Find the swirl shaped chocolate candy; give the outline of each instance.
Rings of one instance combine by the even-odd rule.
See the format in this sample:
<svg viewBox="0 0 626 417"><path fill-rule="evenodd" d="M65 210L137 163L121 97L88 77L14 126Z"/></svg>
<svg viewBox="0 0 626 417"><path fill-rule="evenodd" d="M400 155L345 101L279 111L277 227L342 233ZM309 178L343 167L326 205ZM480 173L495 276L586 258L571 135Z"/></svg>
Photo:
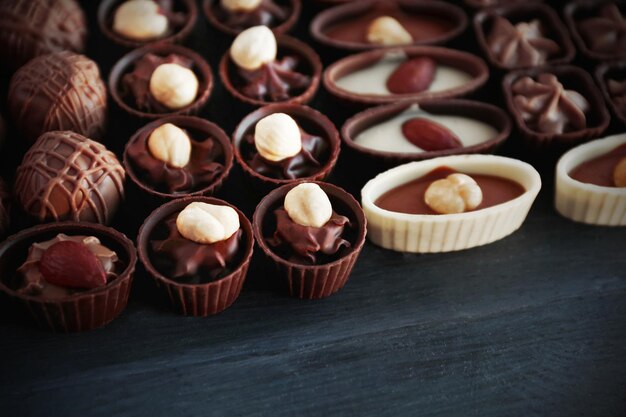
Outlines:
<svg viewBox="0 0 626 417"><path fill-rule="evenodd" d="M52 131L41 136L26 154L17 171L15 186L16 200L25 212L42 222L68 220L95 222L104 224L109 222L117 209L124 195L124 186L125 172L115 155L99 143L73 132L67 131Z"/></svg>
<svg viewBox="0 0 626 417"><path fill-rule="evenodd" d="M98 138L104 133L107 105L106 87L101 78L97 64L85 56L66 51L63 51L35 58L18 70L11 80L8 97L8 105L15 125L26 138L33 141L44 132L55 130L70 130L86 136Z"/></svg>

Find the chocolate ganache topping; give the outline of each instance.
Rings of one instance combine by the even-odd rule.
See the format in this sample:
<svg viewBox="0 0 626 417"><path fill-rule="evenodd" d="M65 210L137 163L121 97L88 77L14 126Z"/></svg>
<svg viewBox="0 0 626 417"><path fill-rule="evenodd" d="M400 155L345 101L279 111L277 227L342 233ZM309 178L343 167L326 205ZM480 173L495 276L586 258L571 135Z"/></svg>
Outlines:
<svg viewBox="0 0 626 417"><path fill-rule="evenodd" d="M193 69L194 64L191 59L175 54L170 54L164 57L152 53L148 53L143 57L135 62L133 71L126 74L122 77L122 95L131 96L139 110L155 113L166 113L172 110L164 105L154 98L150 91L150 80L152 75L156 68L163 64L176 64L188 69Z"/></svg>
<svg viewBox="0 0 626 417"><path fill-rule="evenodd" d="M280 60L277 60L263 64L260 68L252 71L237 67L237 72L244 82L244 86L239 90L246 96L258 100L275 102L287 100L309 86L311 81L311 77L295 71L300 61L298 57L292 56L287 56Z"/></svg>
<svg viewBox="0 0 626 417"><path fill-rule="evenodd" d="M231 265L235 263L237 256L242 234L241 228L227 239L210 244L201 244L187 239L180 234L176 224L178 212L164 220L164 226L167 230L168 235L164 240L151 240L151 248L155 255L152 260L158 270L168 277L184 283L201 283L217 279L228 273Z"/></svg>
<svg viewBox="0 0 626 417"><path fill-rule="evenodd" d="M345 228L351 226L349 219L333 211L330 220L322 227L303 226L292 220L283 206L274 211L276 218L276 228L274 234L267 240L269 245L277 249L278 253L289 261L310 264L323 263L333 260L332 256L338 254L341 248L350 248L351 244L343 238Z"/></svg>
<svg viewBox="0 0 626 417"><path fill-rule="evenodd" d="M259 154L254 144L255 140L254 133L249 133L244 136L241 150L243 158L253 170L262 175L273 178L280 179L293 179L311 176L320 170L323 163L321 160L328 151L329 147L328 143L320 136L310 134L300 128L302 147L301 151L294 156L278 161L272 161L265 158Z"/></svg>
<svg viewBox="0 0 626 417"><path fill-rule="evenodd" d="M554 74L542 73L534 79L528 76L520 78L511 86L514 97L514 103L529 128L542 133L559 134L584 129L586 125L586 117L585 113L589 108L589 103L581 94L573 90L566 90Z"/></svg>
<svg viewBox="0 0 626 417"><path fill-rule="evenodd" d="M626 20L617 4L609 3L601 7L597 16L584 19L578 23L579 30L589 48L593 51L612 55L626 49Z"/></svg>
<svg viewBox="0 0 626 417"><path fill-rule="evenodd" d="M269 27L276 26L289 17L289 9L278 4L272 0L261 0L258 6L251 10L231 10L224 6L220 0L216 0L213 12L217 20L221 22L225 25L235 30L240 31L253 26L263 25Z"/></svg>
<svg viewBox="0 0 626 417"><path fill-rule="evenodd" d="M533 66L545 63L547 59L560 51L559 45L553 40L546 37L540 21L535 19L529 22L521 22L514 25L510 21L503 17L497 16L494 20L492 29L487 39L488 46L494 56L499 63L507 67Z"/></svg>
<svg viewBox="0 0 626 417"><path fill-rule="evenodd" d="M118 276L119 262L117 254L113 251L101 244L100 240L93 236L70 236L63 234L59 234L54 238L47 241L32 244L25 262L19 267L17 272L22 275L22 282L16 292L21 295L36 296L49 299L57 299L91 288L89 283L67 286L63 286L52 283L44 276L40 267L42 258L51 247L60 242L74 242L82 245L95 256L102 266L106 277L106 283L110 282ZM75 264L78 260L69 253L66 262Z"/></svg>
<svg viewBox="0 0 626 417"><path fill-rule="evenodd" d="M139 178L144 178L146 183L158 191L162 189L169 193L184 193L199 189L212 183L224 171L224 165L218 161L223 160L223 149L217 141L210 137L200 141L195 140L190 137L191 147L191 156L187 165L181 168L172 166L156 158L151 154L147 145L148 139L152 132L144 131L128 147L128 155L133 164L137 169Z"/></svg>

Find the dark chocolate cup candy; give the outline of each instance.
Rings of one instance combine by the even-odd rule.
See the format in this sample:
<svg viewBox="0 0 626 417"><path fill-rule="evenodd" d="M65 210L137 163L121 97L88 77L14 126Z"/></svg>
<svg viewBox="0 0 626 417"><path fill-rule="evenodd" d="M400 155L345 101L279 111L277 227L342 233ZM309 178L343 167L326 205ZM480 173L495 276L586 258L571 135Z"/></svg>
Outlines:
<svg viewBox="0 0 626 417"><path fill-rule="evenodd" d="M302 6L301 0L285 0L284 3L288 4L291 10L288 18L279 24L269 28L277 35L289 32L297 22L301 12ZM203 0L203 9L205 17L211 25L213 27L219 31L235 37L240 31L234 29L226 25L216 17L213 11L214 5L221 0Z"/></svg>
<svg viewBox="0 0 626 417"><path fill-rule="evenodd" d="M330 8L318 14L311 23L310 32L313 38L320 43L337 49L349 51L360 51L380 48L380 46L366 42L350 42L333 38L326 33L330 27L340 24L342 20L368 13L382 3L378 0L363 0L361 1L353 1ZM438 36L413 42L412 45L435 45L447 43L461 34L467 26L467 17L464 11L459 7L442 1L412 0L402 0L389 4L382 4L381 16L386 15L390 7L397 7L405 14L421 14L431 17L444 20L450 23L450 29Z"/></svg>
<svg viewBox="0 0 626 417"><path fill-rule="evenodd" d="M527 2L495 8L490 8L479 12L474 16L473 25L477 40L487 60L492 66L501 70L507 70L523 68L524 67L508 67L502 64L494 55L488 45L487 41L494 17L502 16L514 24L521 22L529 22L537 18L542 24L543 28L547 29L549 38L553 39L559 46L561 50L557 55L548 58L546 64L565 64L572 61L576 53L575 48L569 36L567 29L555 11L550 7L538 2Z"/></svg>
<svg viewBox="0 0 626 417"><path fill-rule="evenodd" d="M356 236L351 243L350 249L341 257L333 262L316 265L307 265L291 262L277 255L266 241L264 226L266 217L272 215L272 210L282 205L286 193L301 182L284 185L272 191L258 204L253 217L253 225L256 241L267 257L274 263L280 274L280 278L285 281L287 290L291 296L303 299L318 299L330 296L345 286L365 242L367 220L360 205L350 194L338 187L328 183L316 182L329 197L335 208L339 207L347 212L337 211L342 215L348 217L352 223L352 227L356 229Z"/></svg>
<svg viewBox="0 0 626 417"><path fill-rule="evenodd" d="M311 181L323 180L329 176L337 161L340 151L340 143L339 134L333 123L321 113L307 106L291 104L271 104L258 109L244 117L233 132L232 139L233 151L236 161L242 168L253 189L261 193L266 193L275 188L288 183L298 182L302 180ZM282 179L272 178L258 173L250 167L241 154L241 145L246 134L253 133L257 122L263 118L274 113L286 113L295 119L299 124L304 123L315 128L317 132L306 131L312 134L317 134L326 140L329 145L329 154L317 173L308 177L293 179Z"/></svg>
<svg viewBox="0 0 626 417"><path fill-rule="evenodd" d="M599 85L605 99L613 113L622 124L626 125L626 111L620 110L608 89L607 80L613 77L619 77L616 79L626 80L626 60L619 61L614 61L600 64L595 71L595 76L596 80Z"/></svg>
<svg viewBox="0 0 626 417"><path fill-rule="evenodd" d="M489 70L484 60L477 56L464 52L448 48L429 46L399 46L372 50L350 55L332 64L325 70L322 78L324 86L328 92L340 100L349 104L355 104L368 106L394 103L400 101L421 101L429 99L450 98L457 98L470 94L485 84L489 76ZM380 94L355 93L339 87L336 83L338 79L356 71L366 68L388 57L396 58L404 55L408 59L419 57L428 57L434 60L437 64L444 65L461 70L470 75L471 79L467 82L459 86L438 91L424 91L417 93L380 95Z"/></svg>
<svg viewBox="0 0 626 417"><path fill-rule="evenodd" d="M278 102L270 102L259 100L246 96L240 92L231 76L236 70L236 66L230 56L230 49L221 57L219 68L219 75L226 89L235 99L246 104L257 107L277 103L306 104L311 100L317 91L319 86L322 73L322 64L319 57L315 51L306 44L292 37L282 35L277 37L278 53L279 58L283 56L294 55L300 58L309 68L311 72L304 74L310 76L311 80L310 84L305 91L284 101Z"/></svg>
<svg viewBox="0 0 626 417"><path fill-rule="evenodd" d="M220 189L223 183L228 176L233 166L233 152L229 137L224 132L219 126L204 119L192 116L168 116L151 122L144 126L134 133L126 145L123 157L123 164L130 180L140 193L152 197L155 202L159 203L178 198L189 196L211 196ZM142 139L147 141L147 138L151 132L160 126L167 123L171 123L178 127L191 133L202 133L216 141L220 144L223 150L224 158L223 164L224 168L222 173L211 183L192 191L183 193L169 193L156 190L154 186L141 179L141 174L134 165L128 153L129 147L137 141Z"/></svg>
<svg viewBox="0 0 626 417"><path fill-rule="evenodd" d="M62 222L31 227L11 236L0 245L0 290L26 307L39 325L56 332L76 332L89 330L103 326L115 319L126 307L130 291L137 258L135 247L132 241L121 233L109 227L97 224L73 222ZM28 250L33 243L49 240L59 234L95 236L101 241L103 245L116 252L120 260L125 267L119 276L103 287L75 293L60 299L48 300L38 297L18 294L11 282L15 277L17 268L26 260Z"/></svg>
<svg viewBox="0 0 626 417"><path fill-rule="evenodd" d="M194 196L177 199L163 205L150 214L141 227L137 239L139 258L150 276L154 279L158 287L167 295L175 309L183 315L203 317L221 312L233 304L240 294L249 266L253 251L254 239L251 223L240 210L225 201L209 197ZM171 215L181 211L191 202L201 202L229 206L236 210L239 216L240 226L243 233L239 250L244 252L240 263L230 274L211 282L199 284L188 284L178 282L160 273L153 265L149 249L150 239L154 229L165 219Z"/></svg>
<svg viewBox="0 0 626 417"><path fill-rule="evenodd" d="M110 71L108 82L109 91L114 101L120 108L131 116L146 119L156 119L176 115L193 115L198 113L207 103L213 87L213 76L209 64L197 53L185 47L173 44L157 42L131 51L120 58ZM193 70L199 82L198 92L195 100L187 106L180 109L162 113L150 113L137 109L133 102L133 98L126 99L121 92L122 77L132 70L134 63L148 53L153 53L160 56L166 56L170 54L180 55L193 61L194 66Z"/></svg>
<svg viewBox="0 0 626 417"><path fill-rule="evenodd" d="M125 37L115 32L112 28L113 15L116 8L127 0L103 0L99 6L97 15L98 25L102 33L113 42L126 48L137 48L154 42L165 43L181 43L189 36L196 22L198 12L195 0L173 0L175 11L178 7L187 15L187 19L184 25L166 36L161 38L145 40L136 40Z"/></svg>
<svg viewBox="0 0 626 417"><path fill-rule="evenodd" d="M414 153L381 151L365 147L355 142L355 138L366 129L393 118L416 104L415 102L403 102L375 107L366 110L353 116L345 122L341 130L342 143L353 152L363 157L363 166L366 166L370 179L373 174L380 172L369 169L374 167L387 168L409 162L456 154L487 153L494 152L510 135L512 126L511 119L505 111L493 105L476 101L457 99L425 100L418 105L420 109L432 114L460 116L477 120L492 126L497 130L497 134L488 140L472 146L467 146L445 150L416 152Z"/></svg>
<svg viewBox="0 0 626 417"><path fill-rule="evenodd" d="M503 90L507 106L522 137L529 146L541 148L552 146L563 146L568 147L600 136L608 128L610 121L610 115L600 92L589 73L578 67L567 65L561 66L546 66L529 69L512 71L505 76L502 82ZM537 132L529 128L514 103L514 96L511 90L513 84L520 78L526 76L534 77L542 73L549 73L554 74L566 89L572 89L583 95L589 103L589 110L586 115L587 125L585 129L558 134Z"/></svg>

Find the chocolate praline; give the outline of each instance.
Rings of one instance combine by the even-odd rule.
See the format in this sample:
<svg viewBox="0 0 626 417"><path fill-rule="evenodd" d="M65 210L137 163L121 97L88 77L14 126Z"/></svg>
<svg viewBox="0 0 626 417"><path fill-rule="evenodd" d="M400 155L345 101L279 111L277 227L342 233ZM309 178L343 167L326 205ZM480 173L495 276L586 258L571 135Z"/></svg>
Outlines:
<svg viewBox="0 0 626 417"><path fill-rule="evenodd" d="M430 45L443 44L453 39L461 34L467 26L467 18L465 12L457 6L440 1L414 1L382 2L378 0L352 1L351 2L327 9L316 16L311 23L310 31L314 39L321 43L338 49L355 51L372 49L382 47L366 41L367 30L372 20L384 16L389 16L399 21L402 25L412 36L414 45Z"/></svg>
<svg viewBox="0 0 626 417"><path fill-rule="evenodd" d="M198 12L195 0L165 0L172 5L172 10L167 13L177 14L174 24L172 25L172 19L170 19L170 28L166 34L155 39L143 40L145 41L131 39L123 36L113 30L113 17L116 9L123 3L129 0L103 0L100 4L97 15L98 23L101 32L109 39L118 44L128 48L136 48L156 41L168 43L179 43L185 40L189 35L193 29L196 21Z"/></svg>
<svg viewBox="0 0 626 417"><path fill-rule="evenodd" d="M104 224L110 222L124 196L124 186L125 172L115 155L99 143L71 131L53 131L42 134L25 155L17 170L14 188L16 201L23 211L40 222L69 220L95 222Z"/></svg>
<svg viewBox="0 0 626 417"><path fill-rule="evenodd" d="M106 124L107 102L106 88L100 76L100 72L96 63L85 56L66 51L62 51L38 57L30 61L14 74L10 83L7 102L14 124L27 140L34 142L42 133L53 130L71 130L88 137L99 138L104 134Z"/></svg>
<svg viewBox="0 0 626 417"><path fill-rule="evenodd" d="M61 222L31 227L12 236L0 244L0 291L21 302L26 306L39 325L58 332L73 332L89 330L106 325L120 314L126 306L131 286L137 258L134 243L121 233L111 228L97 224L81 222ZM18 268L24 261L32 244L52 239L59 234L96 236L103 245L116 252L122 266L117 277L104 286L90 290L77 292L58 299L52 300L18 293L17 288L19 281L17 272Z"/></svg>
<svg viewBox="0 0 626 417"><path fill-rule="evenodd" d="M160 198L169 199L178 198L182 196L211 195L219 189L233 166L233 154L230 140L220 127L215 124L201 118L189 116L171 116L156 120L139 129L130 139L127 144L123 156L123 163L130 180L142 191ZM184 130L197 145L209 141L214 144L210 149L202 147L192 146L192 157L190 163L194 163L194 151L201 151L208 154L206 162L219 164L220 168L208 181L190 171L191 179L191 188L174 191L164 190L164 184L154 184L148 173L138 163L134 158L132 150L141 155L142 159L147 159L151 171L162 173L166 171L179 178L175 172L185 168L171 168L164 163L151 156L147 147L147 142L150 135L155 129L166 123L170 123ZM201 165L202 161L195 161Z"/></svg>
<svg viewBox="0 0 626 417"><path fill-rule="evenodd" d="M254 240L251 223L240 210L225 201L213 198L196 196L182 198L171 201L158 208L148 216L139 231L137 242L139 257L150 276L155 280L157 285L169 296L171 302L178 311L185 315L204 316L218 313L229 307L238 297L247 273L253 250ZM167 236L167 229L164 222L181 211L192 202L201 202L211 204L231 206L238 214L239 218L241 235L235 260L229 266L228 270L217 277L191 278L187 280L177 280L168 275L162 266L157 266L154 261L154 254L151 241L162 239Z"/></svg>
<svg viewBox="0 0 626 417"><path fill-rule="evenodd" d="M275 34L282 34L288 32L292 28L299 18L302 6L301 0L262 0L261 5L252 11L231 12L222 7L219 0L204 0L203 3L204 14L211 25L220 31L231 35L235 35L248 28L253 26L262 25L270 27ZM278 12L278 9L283 14L277 17Z"/></svg>
<svg viewBox="0 0 626 417"><path fill-rule="evenodd" d="M85 16L79 4L73 0L2 0L0 4L0 59L4 65L16 69L35 57L55 52L66 50L77 52L84 52L87 34L87 25Z"/></svg>
<svg viewBox="0 0 626 417"><path fill-rule="evenodd" d="M529 67L546 64L562 64L570 62L575 57L575 49L565 26L560 19L558 15L552 8L541 3L520 3L496 8L492 8L481 11L475 15L473 23L478 42L490 64L497 68L505 70ZM530 56L523 56L516 65L511 66L499 59L490 46L490 37L498 35L493 33L494 29L494 22L495 18L504 18L512 24L529 23L535 20L539 22L539 26L544 38L554 41L558 49L546 57L545 62L534 63L530 62L519 62L525 59L530 61ZM510 53L523 55L519 48L511 48ZM510 37L507 41L512 42L518 41L518 37ZM540 48L540 45L533 45L531 40L529 48Z"/></svg>
<svg viewBox="0 0 626 417"><path fill-rule="evenodd" d="M280 185L303 179L312 180L320 180L326 178L330 173L338 158L340 150L340 141L338 132L333 123L324 115L310 107L290 104L274 104L260 108L246 116L238 125L232 135L233 150L235 158L244 171L259 190L270 190ZM249 157L258 154L253 143L248 143L245 139L253 137L256 123L265 117L275 113L285 113L293 118L303 131L308 134L319 137L323 140L323 151L318 155L314 155L319 164L308 170L308 175L294 179L274 177L257 172L250 164Z"/></svg>
<svg viewBox="0 0 626 417"><path fill-rule="evenodd" d="M118 60L111 70L108 81L108 85L111 96L119 107L132 116L141 118L154 119L174 115L190 115L198 113L208 101L213 85L213 77L209 64L197 53L187 48L177 45L157 42L131 51ZM198 90L195 100L189 105L177 110L170 110L157 113L153 113L139 109L131 92L124 89L122 81L125 75L133 72L135 64L149 54L153 54L162 58L173 55L182 57L191 61L191 68L198 80Z"/></svg>
<svg viewBox="0 0 626 417"><path fill-rule="evenodd" d="M600 136L607 128L610 122L610 116L600 92L589 74L580 68L573 66L564 65L555 67L548 66L530 69L513 71L504 77L502 85L508 109L514 120L522 136L527 143L535 147L542 147L556 145L569 146ZM565 89L573 89L582 95L589 104L589 110L585 113L586 119L586 128L560 133L544 133L531 129L524 120L523 115L518 109L514 99L515 95L512 91L513 84L524 76L534 78L543 73L547 73L555 75L560 83L562 83Z"/></svg>
<svg viewBox="0 0 626 417"><path fill-rule="evenodd" d="M318 89L322 72L322 64L319 57L313 49L304 43L294 38L283 35L277 37L278 55L277 53L276 62L290 56L296 57L298 61L295 71L309 77L310 81L308 86L294 91L288 92L290 98L279 103L303 104L308 103L313 97ZM227 51L222 57L220 62L219 71L220 77L224 85L230 94L238 100L254 106L261 106L273 103L274 102L261 100L247 96L241 91L244 86L245 81L238 72L239 69L230 56L230 51Z"/></svg>
<svg viewBox="0 0 626 417"><path fill-rule="evenodd" d="M345 230L343 237L350 245L341 247L335 256L319 258L319 263L309 264L298 261L294 262L292 256L270 244L268 238L272 237L276 229L276 223L275 210L283 206L286 194L294 187L302 182L298 181L290 184L286 184L274 190L262 199L255 210L253 218L253 225L256 241L264 253L276 266L280 272L281 278L285 280L289 294L298 298L315 299L329 296L341 289L346 283L364 244L366 233L366 219L360 205L350 194L338 187L328 183L316 182L328 196L331 202L333 209L338 215L347 217L351 226Z"/></svg>

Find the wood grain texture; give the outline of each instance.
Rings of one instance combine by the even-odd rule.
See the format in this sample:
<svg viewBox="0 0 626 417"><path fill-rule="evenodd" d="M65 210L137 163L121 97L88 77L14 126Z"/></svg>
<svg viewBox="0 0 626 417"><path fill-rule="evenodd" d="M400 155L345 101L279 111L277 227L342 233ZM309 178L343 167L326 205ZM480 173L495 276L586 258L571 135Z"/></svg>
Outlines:
<svg viewBox="0 0 626 417"><path fill-rule="evenodd" d="M384 250L367 243L345 288L326 300L306 301L287 298L270 265L257 250L241 296L228 310L212 318L192 318L176 315L139 267L128 309L106 328L83 334L57 335L40 330L3 298L0 303L0 415L13 416L315 416L337 415L354 416L617 416L626 414L626 229L578 225L558 216L552 206L554 155L537 156L520 148L516 133L499 153L531 160L541 171L545 185L527 220L518 232L496 243L466 251L445 254L409 255ZM219 82L204 116L220 123L228 134L248 110L233 103ZM209 29L201 16L190 44L209 58L213 68L229 43ZM96 30L94 2L85 2L92 29L88 53L98 61L105 75L119 54ZM112 123L104 143L118 153L139 124L113 109L110 115ZM242 185L241 171L236 170L218 195L251 214L256 202ZM343 155L331 181L356 194L365 179L351 159ZM313 104L340 125L353 111L335 106L325 92L319 92ZM115 225L133 237L142 219L138 207L125 207ZM10 179L21 147L15 143L0 155L2 175ZM501 104L497 73L487 87L473 97ZM296 34L308 41L307 28L313 9L308 1ZM453 46L476 51L470 30ZM624 130L624 125L614 124L612 131Z"/></svg>

